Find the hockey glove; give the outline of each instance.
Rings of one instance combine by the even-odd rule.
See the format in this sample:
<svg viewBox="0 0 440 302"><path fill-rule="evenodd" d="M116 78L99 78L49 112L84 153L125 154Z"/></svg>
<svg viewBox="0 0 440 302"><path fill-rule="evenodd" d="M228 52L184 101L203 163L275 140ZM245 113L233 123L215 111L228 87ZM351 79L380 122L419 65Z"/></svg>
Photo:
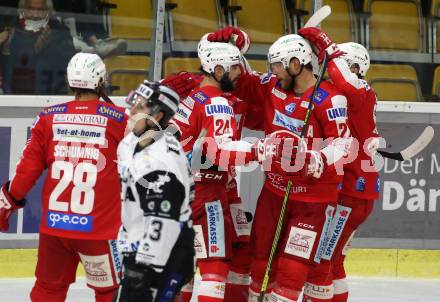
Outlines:
<svg viewBox="0 0 440 302"><path fill-rule="evenodd" d="M213 33L210 33L207 38L209 42L222 42L229 43L229 42L233 44L239 48L242 54L246 53L250 46L250 39L248 35L244 32L237 28L229 26L219 30Z"/></svg>
<svg viewBox="0 0 440 302"><path fill-rule="evenodd" d="M124 254L123 263L124 268L123 272L123 277L120 284L121 288L120 293L121 293L118 302L124 302L137 301L142 302L153 301L152 286L152 280L156 279L157 277L155 273L152 269L147 266L135 262L135 253L130 253L128 254Z"/></svg>
<svg viewBox="0 0 440 302"><path fill-rule="evenodd" d="M0 231L6 232L9 227L9 218L13 213L17 209L24 207L26 201L25 199L17 201L10 195L8 191L9 187L9 181L3 185L0 190Z"/></svg>
<svg viewBox="0 0 440 302"><path fill-rule="evenodd" d="M293 147L296 142L296 139L292 138L267 137L259 140L252 146L252 159L255 161L262 162L271 158L276 161L280 161L282 157L287 157L292 151Z"/></svg>
<svg viewBox="0 0 440 302"><path fill-rule="evenodd" d="M298 172L305 177L309 177L317 179L321 177L327 166L326 159L325 155L321 152L313 150L309 150L302 148L294 147L291 154L283 153L283 157L291 161L294 160L297 167L301 167Z"/></svg>
<svg viewBox="0 0 440 302"><path fill-rule="evenodd" d="M319 59L319 63L321 63L324 57L324 53L327 52L329 60L336 58L345 54L339 48L336 43L335 43L329 38L327 34L320 29L315 27L309 27L307 28L303 28L298 31L299 35L300 35L311 42L315 48Z"/></svg>
<svg viewBox="0 0 440 302"><path fill-rule="evenodd" d="M196 87L197 87L199 83L194 79L193 75L187 72L183 71L177 74L168 76L164 79L163 79L161 83L167 86L175 91L179 96L181 100L187 97L192 90Z"/></svg>

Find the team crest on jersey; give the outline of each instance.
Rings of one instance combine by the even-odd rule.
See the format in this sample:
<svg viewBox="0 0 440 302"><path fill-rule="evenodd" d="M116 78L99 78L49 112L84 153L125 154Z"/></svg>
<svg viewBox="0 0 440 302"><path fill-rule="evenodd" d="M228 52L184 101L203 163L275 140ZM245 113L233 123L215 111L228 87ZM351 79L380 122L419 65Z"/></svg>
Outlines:
<svg viewBox="0 0 440 302"><path fill-rule="evenodd" d="M295 111L296 107L296 104L295 103L291 103L285 106L285 110L287 114L291 114Z"/></svg>
<svg viewBox="0 0 440 302"><path fill-rule="evenodd" d="M284 93L278 90L274 87L272 90L272 93L279 98L283 100L285 100L287 97L288 96Z"/></svg>
<svg viewBox="0 0 440 302"><path fill-rule="evenodd" d="M124 118L124 113L113 108L103 105L98 105L96 113L100 115L108 117L115 120L119 122L122 122Z"/></svg>
<svg viewBox="0 0 440 302"><path fill-rule="evenodd" d="M210 98L202 91L198 91L198 92L192 95L191 98L192 98L198 102L198 103L203 104Z"/></svg>
<svg viewBox="0 0 440 302"><path fill-rule="evenodd" d="M327 113L329 121L330 120L334 120L342 118L343 119L347 118L347 108L329 108L331 109L327 109Z"/></svg>
<svg viewBox="0 0 440 302"><path fill-rule="evenodd" d="M233 108L231 106L222 104L211 104L205 106L205 111L207 116L217 115L221 114L225 114L230 116L234 116Z"/></svg>
<svg viewBox="0 0 440 302"><path fill-rule="evenodd" d="M326 99L329 94L328 92L321 88L318 88L316 92L315 96L313 100L313 102L319 105Z"/></svg>
<svg viewBox="0 0 440 302"><path fill-rule="evenodd" d="M40 113L43 115L48 115L52 114L63 113L67 111L67 105L56 105L58 106L54 106L46 108Z"/></svg>

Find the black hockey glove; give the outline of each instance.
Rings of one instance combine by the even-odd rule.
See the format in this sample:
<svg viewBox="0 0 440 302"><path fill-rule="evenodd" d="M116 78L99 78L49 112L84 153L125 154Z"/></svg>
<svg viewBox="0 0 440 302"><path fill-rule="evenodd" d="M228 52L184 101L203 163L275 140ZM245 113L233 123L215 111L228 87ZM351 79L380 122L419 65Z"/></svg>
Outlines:
<svg viewBox="0 0 440 302"><path fill-rule="evenodd" d="M154 270L145 265L136 263L135 260L135 254L124 254L123 265L124 268L123 273L123 277L121 281L120 297L116 302L130 302L134 301L139 302L153 302L152 280L154 280L156 272L155 274Z"/></svg>

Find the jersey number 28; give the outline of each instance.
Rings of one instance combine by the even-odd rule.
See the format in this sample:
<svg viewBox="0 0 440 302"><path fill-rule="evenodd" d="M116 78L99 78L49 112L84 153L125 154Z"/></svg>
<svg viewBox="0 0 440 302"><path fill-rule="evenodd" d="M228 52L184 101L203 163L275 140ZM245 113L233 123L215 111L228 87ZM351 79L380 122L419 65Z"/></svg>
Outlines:
<svg viewBox="0 0 440 302"><path fill-rule="evenodd" d="M97 167L90 163L78 163L75 167L72 163L64 161L55 161L52 166L52 178L60 180L52 192L49 198L49 209L57 211L67 212L69 208L69 202L71 212L79 214L89 214L93 209L95 194L94 189L97 179ZM59 197L73 181L73 186L69 201L62 201L58 200Z"/></svg>

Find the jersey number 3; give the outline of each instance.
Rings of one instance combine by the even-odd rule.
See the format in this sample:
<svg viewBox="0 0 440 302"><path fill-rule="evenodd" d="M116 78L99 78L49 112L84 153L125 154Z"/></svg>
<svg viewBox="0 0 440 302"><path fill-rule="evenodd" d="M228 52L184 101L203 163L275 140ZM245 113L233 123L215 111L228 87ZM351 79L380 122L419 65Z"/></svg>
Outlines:
<svg viewBox="0 0 440 302"><path fill-rule="evenodd" d="M92 212L94 203L95 195L94 189L97 179L97 167L90 163L80 163L75 166L72 163L64 161L55 161L52 166L52 178L60 180L52 192L49 198L49 209L57 211L67 212L69 208L69 202L71 212L79 214L88 214ZM59 197L73 181L73 186L69 201L63 201L58 200Z"/></svg>

